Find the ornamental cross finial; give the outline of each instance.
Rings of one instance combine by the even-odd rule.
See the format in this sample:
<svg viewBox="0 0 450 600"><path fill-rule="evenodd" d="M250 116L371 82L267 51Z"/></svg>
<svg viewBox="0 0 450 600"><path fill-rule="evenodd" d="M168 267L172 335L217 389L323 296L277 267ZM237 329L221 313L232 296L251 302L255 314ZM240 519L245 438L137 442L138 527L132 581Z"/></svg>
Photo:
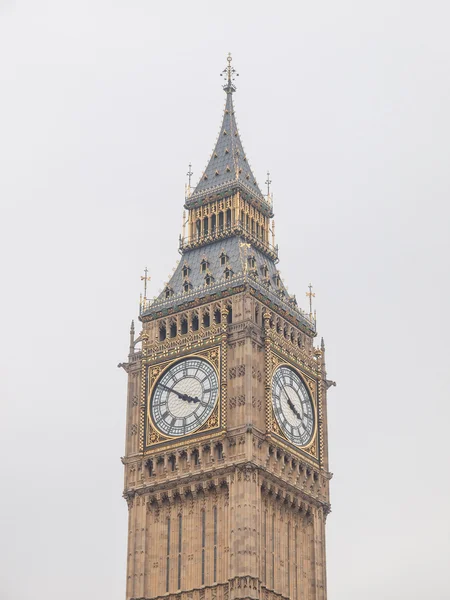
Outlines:
<svg viewBox="0 0 450 600"><path fill-rule="evenodd" d="M267 181L266 179L265 183L267 186L267 195L269 198L270 194L270 186L272 182L270 179L270 173L271 172L267 171Z"/></svg>
<svg viewBox="0 0 450 600"><path fill-rule="evenodd" d="M312 298L315 297L315 293L312 292L312 284L310 283L308 287L309 288L309 292L306 292L306 296L309 297L310 311L310 316L311 318L313 313L312 308Z"/></svg>
<svg viewBox="0 0 450 600"><path fill-rule="evenodd" d="M232 58L231 53L229 53L227 59L228 64L221 74L221 76L226 78L226 83L222 88L228 93L232 93L236 91L236 87L233 82L236 76L240 76L239 75L232 66Z"/></svg>
<svg viewBox="0 0 450 600"><path fill-rule="evenodd" d="M189 169L187 174L188 178L188 183L189 189L191 186L191 178L193 174L192 170L192 165L193 164L189 163Z"/></svg>
<svg viewBox="0 0 450 600"><path fill-rule="evenodd" d="M151 279L152 278L148 276L148 269L149 268L145 267L143 276L140 277L141 281L144 281L144 299L147 299L147 281L148 283Z"/></svg>

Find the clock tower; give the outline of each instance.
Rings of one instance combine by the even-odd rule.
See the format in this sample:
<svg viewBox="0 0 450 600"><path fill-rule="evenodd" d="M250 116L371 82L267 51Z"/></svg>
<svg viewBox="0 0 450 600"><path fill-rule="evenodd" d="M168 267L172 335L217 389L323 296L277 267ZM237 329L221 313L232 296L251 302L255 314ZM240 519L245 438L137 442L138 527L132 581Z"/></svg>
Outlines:
<svg viewBox="0 0 450 600"><path fill-rule="evenodd" d="M144 296L140 309L141 332L136 338L132 323L128 362L121 364L128 375L124 496L129 508L126 600L168 599L173 600L326 600L325 520L330 509L327 440L327 387L324 344L315 347L316 326L313 314L304 312L285 288L278 267L278 248L275 244L271 194L262 195L251 169L236 124L233 96L236 90L231 56L224 72L226 101L220 133L208 164L195 189L187 188L183 228L179 249L182 258L160 296L149 301Z"/></svg>

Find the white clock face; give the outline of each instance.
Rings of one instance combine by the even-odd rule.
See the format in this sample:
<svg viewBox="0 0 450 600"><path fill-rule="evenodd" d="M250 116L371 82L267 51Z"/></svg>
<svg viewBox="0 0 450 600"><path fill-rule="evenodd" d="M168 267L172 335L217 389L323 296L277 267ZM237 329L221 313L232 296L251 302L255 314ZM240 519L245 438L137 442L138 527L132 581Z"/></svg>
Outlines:
<svg viewBox="0 0 450 600"><path fill-rule="evenodd" d="M150 402L150 409L152 421L161 432L169 437L182 436L194 432L206 422L214 409L218 395L218 380L216 372L209 362L203 359L195 358L187 358L176 363L167 370L155 385Z"/></svg>
<svg viewBox="0 0 450 600"><path fill-rule="evenodd" d="M315 419L314 414L314 409L310 394L305 384L296 371L286 366L281 366L276 371L273 377L272 386L272 397L274 412L279 425L288 439L294 444L298 446L305 446L310 442L313 436Z"/></svg>

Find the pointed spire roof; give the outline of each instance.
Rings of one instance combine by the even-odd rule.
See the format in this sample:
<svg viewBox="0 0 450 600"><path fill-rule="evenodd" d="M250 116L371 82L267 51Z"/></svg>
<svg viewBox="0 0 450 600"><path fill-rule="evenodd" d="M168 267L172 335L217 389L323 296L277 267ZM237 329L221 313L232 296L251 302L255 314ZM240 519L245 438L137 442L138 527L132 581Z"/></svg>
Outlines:
<svg viewBox="0 0 450 600"><path fill-rule="evenodd" d="M191 196L186 201L187 206L194 204L200 204L205 197L228 191L233 191L238 188L250 195L263 208L271 212L271 208L260 190L250 166L241 141L236 121L233 100L233 93L237 90L233 82L235 71L231 66L231 55L228 59L228 66L224 71L227 80L223 88L227 95L222 123L216 144L207 166Z"/></svg>

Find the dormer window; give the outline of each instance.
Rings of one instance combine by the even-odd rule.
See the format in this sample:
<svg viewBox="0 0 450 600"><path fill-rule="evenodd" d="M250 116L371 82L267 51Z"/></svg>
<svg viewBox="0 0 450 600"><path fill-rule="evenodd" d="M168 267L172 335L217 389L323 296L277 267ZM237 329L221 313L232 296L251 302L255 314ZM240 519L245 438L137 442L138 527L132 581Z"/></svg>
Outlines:
<svg viewBox="0 0 450 600"><path fill-rule="evenodd" d="M228 257L224 251L223 250L219 257L220 258L220 262L221 266L225 266L226 265L228 261Z"/></svg>
<svg viewBox="0 0 450 600"><path fill-rule="evenodd" d="M250 256L252 257L248 257L248 265L249 269L255 269L256 265L256 261L254 256Z"/></svg>
<svg viewBox="0 0 450 600"><path fill-rule="evenodd" d="M165 297L166 299L172 297L174 293L172 288L168 286L166 286L165 291Z"/></svg>
<svg viewBox="0 0 450 600"><path fill-rule="evenodd" d="M281 284L281 279L278 273L274 276L274 278L276 287L279 288L280 288Z"/></svg>
<svg viewBox="0 0 450 600"><path fill-rule="evenodd" d="M267 264L264 264L261 269L262 271L263 277L266 278L268 277L268 273L269 273L268 269Z"/></svg>
<svg viewBox="0 0 450 600"><path fill-rule="evenodd" d="M213 281L213 277L208 273L205 278L205 285L210 286Z"/></svg>
<svg viewBox="0 0 450 600"><path fill-rule="evenodd" d="M205 257L201 262L200 265L200 269L202 273L205 273L207 271L209 264Z"/></svg>
<svg viewBox="0 0 450 600"><path fill-rule="evenodd" d="M183 290L185 293L189 292L192 286L190 282L189 281L185 281L185 283L183 285Z"/></svg>
<svg viewBox="0 0 450 600"><path fill-rule="evenodd" d="M187 278L189 275L190 269L188 265L186 264L183 266L182 273L183 278Z"/></svg>
<svg viewBox="0 0 450 600"><path fill-rule="evenodd" d="M233 272L231 268L227 267L224 272L225 276L225 279L229 280L232 276Z"/></svg>

